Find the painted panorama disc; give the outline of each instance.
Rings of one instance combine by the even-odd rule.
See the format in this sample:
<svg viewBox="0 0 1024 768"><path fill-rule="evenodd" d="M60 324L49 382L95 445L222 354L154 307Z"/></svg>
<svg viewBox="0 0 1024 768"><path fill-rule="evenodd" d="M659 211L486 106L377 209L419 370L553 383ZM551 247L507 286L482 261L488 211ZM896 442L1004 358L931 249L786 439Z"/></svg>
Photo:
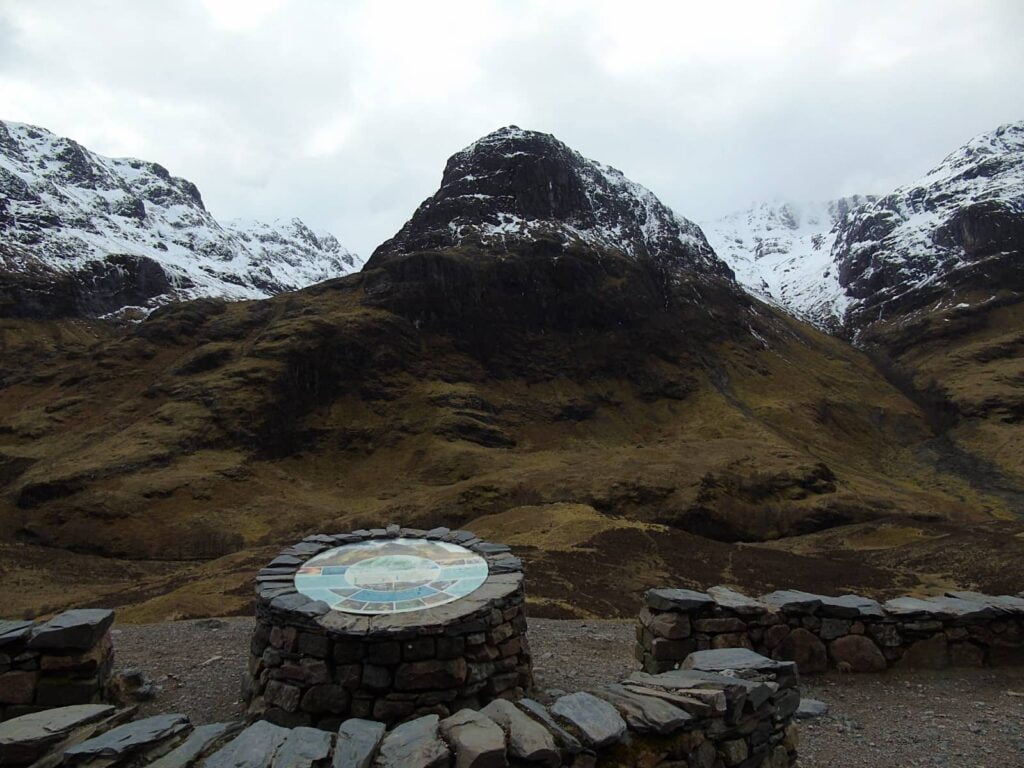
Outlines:
<svg viewBox="0 0 1024 768"><path fill-rule="evenodd" d="M362 614L383 614L416 611L453 602L471 593L483 584L488 575L488 567L484 559L464 547L446 542L412 538L370 540L330 549L310 559L296 572L295 583L297 591L313 599L321 600L337 611Z"/></svg>

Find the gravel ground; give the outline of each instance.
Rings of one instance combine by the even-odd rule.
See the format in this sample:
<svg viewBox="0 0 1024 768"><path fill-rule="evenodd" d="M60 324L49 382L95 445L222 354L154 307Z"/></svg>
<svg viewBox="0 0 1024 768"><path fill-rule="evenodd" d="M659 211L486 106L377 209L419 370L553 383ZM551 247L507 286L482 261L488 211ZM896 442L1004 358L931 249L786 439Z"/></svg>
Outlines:
<svg viewBox="0 0 1024 768"><path fill-rule="evenodd" d="M1024 668L1005 668L996 670L891 671L881 675L826 675L804 680L804 695L824 701L832 708L828 716L800 723L802 768L904 768L942 766L950 768L1024 768ZM113 631L118 669L139 668L162 689L156 700L142 705L142 713L184 712L196 723L241 718L242 708L239 693L253 621L245 617L132 626L126 624ZM631 621L564 621L531 619L529 632L536 682L542 699L546 692L571 691L620 678L637 667L632 658L634 630Z"/></svg>

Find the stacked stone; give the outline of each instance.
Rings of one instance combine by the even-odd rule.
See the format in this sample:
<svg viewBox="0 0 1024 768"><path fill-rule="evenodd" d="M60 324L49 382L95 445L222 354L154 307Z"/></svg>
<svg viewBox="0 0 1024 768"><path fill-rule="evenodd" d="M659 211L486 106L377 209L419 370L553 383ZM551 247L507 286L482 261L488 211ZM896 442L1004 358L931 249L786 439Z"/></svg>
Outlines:
<svg viewBox="0 0 1024 768"><path fill-rule="evenodd" d="M648 673L678 669L689 654L704 649L747 648L778 660L794 660L802 673L820 673L831 667L850 672L880 672L894 665L937 668L949 666L992 666L1024 664L1024 598L1013 596L988 596L971 592L953 592L925 599L902 597L883 603L853 594L833 597L791 590L777 591L755 599L724 587L714 587L706 593L682 589L649 589L637 623L636 656Z"/></svg>
<svg viewBox="0 0 1024 768"><path fill-rule="evenodd" d="M332 730L346 717L372 718L390 724L419 715L434 714L444 717L465 707L476 708L496 698L514 698L526 695L532 688L531 658L526 636L525 598L522 564L505 545L485 543L469 532L437 528L427 531L396 526L335 535L314 535L281 552L257 577L257 623L252 639L245 693L249 714L285 726L311 725ZM408 613L360 615L331 611L325 603L311 600L295 590L294 573L310 558L324 550L372 538L428 538L458 544L481 556L488 564L488 578L477 590L454 602Z"/></svg>
<svg viewBox="0 0 1024 768"><path fill-rule="evenodd" d="M786 768L796 763L797 733L791 718L799 700L795 665L774 661L748 651L725 650L693 654L686 669L655 675L638 672L619 683L588 692L567 693L548 706L527 698L515 702L496 698L481 710L461 709L448 716L426 714L388 729L385 723L358 718L345 719L332 732L303 726L288 728L261 719L243 730L237 723L194 727L181 715L162 715L128 723L131 712L100 706L70 707L0 723L0 766L63 765L78 768L142 767L167 768L371 768L483 768L508 765L581 766L724 768Z"/></svg>
<svg viewBox="0 0 1024 768"><path fill-rule="evenodd" d="M109 632L114 616L113 611L102 609L79 609L64 612L43 623L28 621L0 621L0 721L53 707L98 702L104 698L113 662L113 652Z"/></svg>

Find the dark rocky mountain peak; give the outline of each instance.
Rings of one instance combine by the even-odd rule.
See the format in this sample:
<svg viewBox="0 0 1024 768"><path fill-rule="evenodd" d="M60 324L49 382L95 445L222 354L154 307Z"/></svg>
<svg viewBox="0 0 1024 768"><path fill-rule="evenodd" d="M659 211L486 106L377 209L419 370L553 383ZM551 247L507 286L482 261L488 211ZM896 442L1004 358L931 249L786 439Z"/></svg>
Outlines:
<svg viewBox="0 0 1024 768"><path fill-rule="evenodd" d="M716 257L699 227L666 207L650 191L626 178L620 171L582 156L552 135L509 126L493 132L453 155L446 164L439 191L422 203L408 223L375 251L367 266L373 267L396 255L475 244L488 252L504 252L540 240L621 253L631 258L653 260L664 265L731 277L730 269Z"/></svg>

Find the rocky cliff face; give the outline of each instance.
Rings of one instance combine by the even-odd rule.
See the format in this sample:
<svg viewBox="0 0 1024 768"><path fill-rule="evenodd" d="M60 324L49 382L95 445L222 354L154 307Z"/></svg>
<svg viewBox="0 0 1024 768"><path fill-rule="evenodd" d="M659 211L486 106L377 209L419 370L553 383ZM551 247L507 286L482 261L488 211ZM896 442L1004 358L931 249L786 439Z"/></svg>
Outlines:
<svg viewBox="0 0 1024 768"><path fill-rule="evenodd" d="M773 302L827 330L837 330L850 302L832 259L832 247L839 229L855 210L874 201L874 196L855 195L825 202L764 202L701 225L715 251L734 271L739 282L750 291Z"/></svg>
<svg viewBox="0 0 1024 768"><path fill-rule="evenodd" d="M831 254L839 281L851 302L845 322L852 333L859 333L873 323L903 315L934 302L952 305L990 299L999 290L1024 288L1024 270L1019 269L1024 243L1024 122L1016 122L976 137L949 155L926 176L854 212L838 229ZM957 297L978 291L981 295L962 300Z"/></svg>
<svg viewBox="0 0 1024 768"><path fill-rule="evenodd" d="M360 259L343 248L333 235L314 233L300 221L218 223L206 209L196 185L172 175L160 164L129 158L107 158L41 128L12 122L0 122L0 274L0 313L9 316L103 315L131 306L148 309L170 300L214 296L236 299L260 298L349 273L361 267Z"/></svg>

